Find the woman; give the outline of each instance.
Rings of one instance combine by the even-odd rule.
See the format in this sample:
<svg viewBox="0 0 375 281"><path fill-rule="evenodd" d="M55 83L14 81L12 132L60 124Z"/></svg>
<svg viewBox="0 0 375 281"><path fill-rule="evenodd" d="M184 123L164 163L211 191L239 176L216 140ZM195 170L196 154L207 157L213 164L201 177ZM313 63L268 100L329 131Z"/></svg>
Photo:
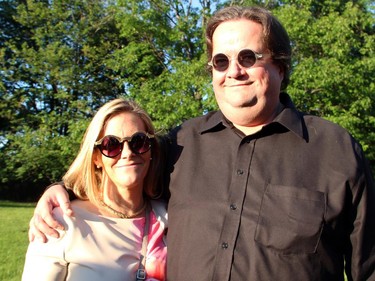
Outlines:
<svg viewBox="0 0 375 281"><path fill-rule="evenodd" d="M66 230L61 234L59 239L50 238L48 243L35 242L29 243L23 275L23 280L113 280L165 280L166 260L166 245L164 239L166 228L166 207L163 202L149 199L161 194L157 190L158 175L160 175L160 153L153 126L148 115L136 103L120 99L116 99L106 104L97 112L86 131L79 153L63 179L66 185L73 190L78 199L72 202L72 207L75 214L74 218L63 216L60 208L54 209L54 213L64 225Z"/></svg>

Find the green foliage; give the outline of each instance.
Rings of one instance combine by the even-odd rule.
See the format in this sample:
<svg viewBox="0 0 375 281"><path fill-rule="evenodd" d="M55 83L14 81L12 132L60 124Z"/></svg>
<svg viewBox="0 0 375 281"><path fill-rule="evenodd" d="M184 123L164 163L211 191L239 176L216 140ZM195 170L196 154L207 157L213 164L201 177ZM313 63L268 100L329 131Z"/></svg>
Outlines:
<svg viewBox="0 0 375 281"><path fill-rule="evenodd" d="M367 156L375 168L375 75L375 23L374 10L370 8L371 1L317 1L307 0L305 1L285 1L286 4L277 9L275 13L287 28L293 44L293 72L288 90L298 107L306 111L323 117L341 125L354 135L361 143Z"/></svg>
<svg viewBox="0 0 375 281"><path fill-rule="evenodd" d="M1 121L0 150L1 180L0 191L12 185L23 190L28 186L43 186L46 182L59 180L73 159L87 123L97 109L105 102L118 96L124 96L136 100L149 111L158 130L167 130L188 118L199 115L215 107L207 73L203 71L205 64L203 42L203 24L210 13L210 5L218 1L201 1L202 8L193 7L189 1L80 1L76 0L62 1L28 1L0 2L0 13L5 14L5 9L9 14L4 19L5 31L0 36L1 71L0 98Z"/></svg>
<svg viewBox="0 0 375 281"><path fill-rule="evenodd" d="M113 58L109 65L114 69L121 71L120 82L126 85L128 96L136 100L147 110L154 121L156 127L160 130L167 130L179 124L184 120L201 114L211 109L214 103L208 103L208 97L212 95L208 80L208 73L203 71L206 63L204 52L203 31L201 22L205 20L206 15L201 11L189 5L187 1L120 1L119 5L123 9L118 9L117 16L121 36L125 36L131 41L127 47L114 53Z"/></svg>
<svg viewBox="0 0 375 281"><path fill-rule="evenodd" d="M187 119L217 108L206 66L204 39L204 26L214 9L231 4L267 6L283 23L291 36L293 51L293 66L291 80L288 90L299 108L339 123L350 131L362 144L368 157L375 167L375 104L374 7L372 1L267 0L230 1L210 0L199 0L199 6L193 6L189 0L165 0L161 1L141 0L63 1L9 0L0 2L0 22L2 29L0 36L0 169L0 195L4 196L11 190L38 190L49 182L59 180L75 156L84 131L93 114L104 102L119 96L124 96L137 101L149 112L158 130L165 131ZM14 192L18 195L24 192Z"/></svg>

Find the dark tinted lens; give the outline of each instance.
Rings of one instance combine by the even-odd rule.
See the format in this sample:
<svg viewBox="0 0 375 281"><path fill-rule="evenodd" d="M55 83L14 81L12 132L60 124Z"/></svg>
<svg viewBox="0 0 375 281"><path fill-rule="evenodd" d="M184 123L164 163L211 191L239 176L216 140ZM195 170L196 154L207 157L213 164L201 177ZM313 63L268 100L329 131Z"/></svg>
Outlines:
<svg viewBox="0 0 375 281"><path fill-rule="evenodd" d="M133 152L137 154L141 154L146 152L150 149L151 145L150 140L144 133L137 133L133 135L131 140L129 143L130 148Z"/></svg>
<svg viewBox="0 0 375 281"><path fill-rule="evenodd" d="M120 154L121 152L122 145L116 138L108 136L104 138L101 144L100 149L103 154L109 157L114 157Z"/></svg>
<svg viewBox="0 0 375 281"><path fill-rule="evenodd" d="M250 50L242 50L238 55L238 61L240 65L244 67L249 68L254 65L256 61L256 57L254 52Z"/></svg>
<svg viewBox="0 0 375 281"><path fill-rule="evenodd" d="M229 64L229 60L227 56L223 54L218 54L213 57L213 65L216 70L220 71L224 71L228 68Z"/></svg>

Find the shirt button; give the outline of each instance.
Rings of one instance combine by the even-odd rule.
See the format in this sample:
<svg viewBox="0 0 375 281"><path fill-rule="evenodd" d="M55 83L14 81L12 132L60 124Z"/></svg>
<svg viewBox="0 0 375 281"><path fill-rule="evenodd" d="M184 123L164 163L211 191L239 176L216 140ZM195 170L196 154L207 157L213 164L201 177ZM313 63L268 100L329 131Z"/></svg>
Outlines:
<svg viewBox="0 0 375 281"><path fill-rule="evenodd" d="M236 204L231 204L230 207L231 210L236 210L237 208Z"/></svg>
<svg viewBox="0 0 375 281"><path fill-rule="evenodd" d="M222 246L222 249L227 249L228 247L228 243L224 242L223 242L221 246Z"/></svg>
<svg viewBox="0 0 375 281"><path fill-rule="evenodd" d="M240 169L237 170L237 175L243 175L244 171Z"/></svg>

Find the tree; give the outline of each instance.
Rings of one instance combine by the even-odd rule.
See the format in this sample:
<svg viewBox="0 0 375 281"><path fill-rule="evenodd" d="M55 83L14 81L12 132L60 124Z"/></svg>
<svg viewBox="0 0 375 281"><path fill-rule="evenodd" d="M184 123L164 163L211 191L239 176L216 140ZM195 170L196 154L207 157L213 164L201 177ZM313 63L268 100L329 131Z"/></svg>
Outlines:
<svg viewBox="0 0 375 281"><path fill-rule="evenodd" d="M8 186L16 183L22 186L43 185L47 182L59 180L76 153L89 117L107 100L123 95L136 100L149 111L158 129L168 129L193 116L199 115L212 108L210 101L212 96L207 73L203 71L205 62L204 58L202 23L210 12L211 1L200 1L204 8L200 10L187 1L80 1L76 0L62 1L29 1L13 1L11 7L12 16L7 18L7 23L15 29L4 29L8 37L4 36L1 47L1 70L2 79L1 111L5 121L1 128L3 144L0 148L1 159L13 159L1 163L2 186Z"/></svg>
<svg viewBox="0 0 375 281"><path fill-rule="evenodd" d="M87 0L9 0L0 2L0 23L2 27L0 35L0 80L0 195L5 195L1 191L27 191L34 186L44 187L49 182L59 180L77 152L81 138L88 122L94 113L104 102L119 96L125 96L138 102L149 112L158 130L165 132L185 120L217 108L210 83L210 74L205 70L207 62L204 40L204 28L208 18L216 8L233 4L266 6L280 19L290 34L293 50L293 65L291 83L287 90L299 108L339 123L350 131L362 144L367 156L375 168L375 108L374 3L370 1L266 0L241 1L199 0L195 7L190 0L103 0L99 1Z"/></svg>
<svg viewBox="0 0 375 281"><path fill-rule="evenodd" d="M78 148L82 133L87 124L86 119L91 117L94 111L106 101L124 93L124 86L119 84L118 72L106 67L106 62L114 50L128 44L127 39L119 36L119 31L116 27L114 9L104 1L73 1L34 1L20 2L15 8L7 10L13 12L11 23L15 33L8 38L4 37L1 53L5 58L2 62L2 89L1 102L5 127L1 128L3 144L1 148L2 159L12 159L12 161L4 161L1 175L3 185L18 182L28 184L59 180L69 165ZM5 34L11 34L9 29Z"/></svg>
<svg viewBox="0 0 375 281"><path fill-rule="evenodd" d="M374 11L371 7L372 1L318 1L306 0L304 1L287 1L277 10L277 14L288 30L293 43L293 74L291 78L292 82L288 91L293 97L298 107L340 124L355 136L361 143L367 156L371 161L373 167L375 167L375 67L375 22Z"/></svg>
<svg viewBox="0 0 375 281"><path fill-rule="evenodd" d="M114 70L121 67L136 75L133 80L121 74L121 79L129 90L130 96L143 105L154 121L155 126L159 129L167 130L179 124L186 119L199 115L217 106L212 102L212 92L209 82L209 76L205 69L206 59L203 39L204 29L204 24L210 12L210 5L218 1L201 1L201 9L192 6L191 1L170 0L166 1L119 1L120 8L117 15L121 36L126 36L131 42L127 47L114 53L112 66ZM147 79L141 76L155 69L156 65L160 67L157 71L158 75Z"/></svg>

